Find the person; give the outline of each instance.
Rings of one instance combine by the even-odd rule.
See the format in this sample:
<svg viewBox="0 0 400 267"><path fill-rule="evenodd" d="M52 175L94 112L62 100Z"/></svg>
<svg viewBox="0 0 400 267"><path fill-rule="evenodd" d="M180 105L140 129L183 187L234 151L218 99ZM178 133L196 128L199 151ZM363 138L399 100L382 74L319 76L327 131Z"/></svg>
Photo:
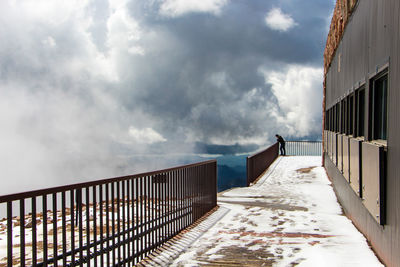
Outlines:
<svg viewBox="0 0 400 267"><path fill-rule="evenodd" d="M279 142L280 146L280 151L281 155L285 156L286 154L285 145L285 141L282 136L281 136L277 134L276 133L277 142Z"/></svg>

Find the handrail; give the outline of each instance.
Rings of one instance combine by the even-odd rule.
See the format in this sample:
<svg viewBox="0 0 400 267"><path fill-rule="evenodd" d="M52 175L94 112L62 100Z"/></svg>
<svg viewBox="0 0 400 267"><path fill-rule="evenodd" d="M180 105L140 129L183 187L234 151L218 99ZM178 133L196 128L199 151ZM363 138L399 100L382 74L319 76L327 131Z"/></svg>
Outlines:
<svg viewBox="0 0 400 267"><path fill-rule="evenodd" d="M216 206L217 183L217 166L216 159L204 162L139 174L37 190L28 192L0 196L0 205L7 210L7 218L0 221L2 229L6 228L7 237L7 262L0 262L9 266L17 264L21 266L29 265L38 266L54 265L73 266L85 263L95 266L114 266L129 263L136 264L146 256Z"/></svg>
<svg viewBox="0 0 400 267"><path fill-rule="evenodd" d="M278 156L278 147L279 149L278 143L276 143L264 150L252 155L248 157L247 158L247 186L248 186L256 180L273 162Z"/></svg>

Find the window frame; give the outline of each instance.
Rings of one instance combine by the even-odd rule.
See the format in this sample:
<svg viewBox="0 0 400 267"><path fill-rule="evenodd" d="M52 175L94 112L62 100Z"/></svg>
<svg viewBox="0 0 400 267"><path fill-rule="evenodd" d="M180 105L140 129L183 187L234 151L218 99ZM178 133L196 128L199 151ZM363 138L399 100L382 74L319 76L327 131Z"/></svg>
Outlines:
<svg viewBox="0 0 400 267"><path fill-rule="evenodd" d="M387 68L374 76L370 81L369 107L369 119L370 125L369 129L370 133L370 139L376 141L387 142L388 122L388 104L389 82L389 73ZM377 95L377 90L382 89L381 95ZM380 82L382 81L383 87L378 89ZM383 118L378 119L379 114L382 114ZM382 100L377 101L377 98L382 98ZM380 101L382 101L380 106L378 106ZM375 112L378 107L379 111ZM384 112L381 112L383 108ZM376 129L380 127L382 129ZM385 113L384 115L381 113ZM380 131L379 133L376 131Z"/></svg>

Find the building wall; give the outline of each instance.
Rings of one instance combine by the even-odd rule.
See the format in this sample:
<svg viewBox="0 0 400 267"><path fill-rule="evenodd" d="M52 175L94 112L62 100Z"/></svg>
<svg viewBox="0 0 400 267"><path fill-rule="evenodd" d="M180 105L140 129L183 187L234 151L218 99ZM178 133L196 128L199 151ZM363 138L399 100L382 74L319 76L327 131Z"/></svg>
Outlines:
<svg viewBox="0 0 400 267"><path fill-rule="evenodd" d="M382 226L372 217L363 204L362 200L352 189L336 166L328 156L323 160L328 173L333 180L338 197L345 211L355 224L365 235L371 243L374 249L387 266L400 266L400 166L399 162L400 156L400 100L400 0L363 0L358 2L352 14L347 23L341 40L326 72L325 83L326 87L325 98L325 110L327 110L343 98L364 84L366 89L366 105L368 105L369 93L371 89L371 79L383 68L388 67L388 79L389 83L388 96L387 161L385 193L385 203L386 219ZM365 139L370 140L369 126L368 111L365 115Z"/></svg>

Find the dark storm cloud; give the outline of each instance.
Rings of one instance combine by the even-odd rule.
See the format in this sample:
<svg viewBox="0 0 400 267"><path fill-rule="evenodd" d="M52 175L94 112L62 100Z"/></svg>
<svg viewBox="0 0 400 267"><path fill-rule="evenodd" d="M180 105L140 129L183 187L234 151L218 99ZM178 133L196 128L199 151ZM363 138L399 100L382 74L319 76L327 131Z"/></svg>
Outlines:
<svg viewBox="0 0 400 267"><path fill-rule="evenodd" d="M140 92L133 94L128 88L122 95L127 106L134 107L139 106L149 113L157 117L163 117L162 129L169 135L174 135L174 125L184 125L193 130L202 141L210 142L213 136L225 135L233 140L236 136L249 137L258 133L248 131L250 126L259 124L258 117L252 118L248 112L239 112L239 108L250 109L247 103L241 102L245 94L256 88L260 88L262 96L272 100L269 84L265 84L264 76L258 71L261 65L271 70L279 70L282 64L304 64L317 66L321 65L323 47L320 42L325 36L326 22L324 18L330 11L331 5L320 1L310 1L306 4L302 1L279 2L251 1L230 1L218 16L201 13L188 14L174 18L160 16L158 13L160 2L155 2L151 5L132 4L130 11L133 17L137 18L143 31L150 30L167 37L164 41L155 43L144 34L141 42L147 51L144 56L136 60L138 68L134 68L128 76L132 78L131 82L133 87L141 88ZM266 26L264 20L267 13L271 8L281 6L291 15L297 24L293 29L287 32L274 31ZM274 118L265 116L264 121L274 125ZM260 102L254 99L250 105L265 105L265 102ZM265 127L252 127L257 131L265 131ZM218 79L220 73L221 83L213 83L213 78ZM314 6L315 16L310 15L309 9ZM200 113L193 116L195 111Z"/></svg>
<svg viewBox="0 0 400 267"><path fill-rule="evenodd" d="M213 0L199 2L191 0L183 1L189 8L174 11L174 0L129 0L63 1L5 0L0 2L0 118L2 122L0 134L0 164L4 177L10 177L31 189L42 184L52 185L74 182L82 178L112 176L160 167L163 163L137 160L130 162L127 156L149 154L244 153L272 143L276 132L295 138L318 135L320 131L320 93L322 89L322 55L328 22L333 3L322 0L241 1ZM275 30L267 25L265 19L269 11L274 8L280 9L282 14L292 19L294 23L285 31Z"/></svg>

